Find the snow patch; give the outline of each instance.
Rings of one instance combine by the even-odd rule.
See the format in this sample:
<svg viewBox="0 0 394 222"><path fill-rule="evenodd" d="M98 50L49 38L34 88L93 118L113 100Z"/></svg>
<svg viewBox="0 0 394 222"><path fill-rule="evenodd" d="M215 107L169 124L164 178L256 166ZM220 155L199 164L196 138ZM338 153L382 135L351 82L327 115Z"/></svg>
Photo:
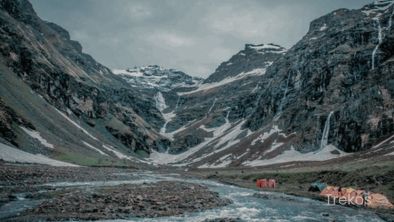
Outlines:
<svg viewBox="0 0 394 222"><path fill-rule="evenodd" d="M328 28L326 23L324 23L319 29L319 31L323 31L327 29Z"/></svg>
<svg viewBox="0 0 394 222"><path fill-rule="evenodd" d="M268 138L274 134L277 133L281 132L281 131L277 125L273 125L269 132L266 132L262 134L251 142L252 147L253 146L258 142L262 143Z"/></svg>
<svg viewBox="0 0 394 222"><path fill-rule="evenodd" d="M72 124L81 130L81 131L94 140L99 141L97 138L92 135L86 130L78 124L75 122L70 118L62 112L59 110L55 108L54 109L61 115Z"/></svg>
<svg viewBox="0 0 394 222"><path fill-rule="evenodd" d="M185 92L178 92L178 95L185 95L192 94L198 92L204 91L225 85L226 85L235 81L237 81L250 76L260 76L265 74L266 70L266 68L259 68L246 72L242 72L235 76L229 77L226 78L218 82L208 83L202 84L196 89L191 91Z"/></svg>
<svg viewBox="0 0 394 222"><path fill-rule="evenodd" d="M116 157L118 157L120 159L128 159L130 160L131 158L116 150L113 146L104 144L101 146L108 151L114 153Z"/></svg>
<svg viewBox="0 0 394 222"><path fill-rule="evenodd" d="M68 166L77 167L78 165L52 159L47 157L40 154L32 154L12 147L4 144L0 142L0 159L1 159L8 162L27 163L42 164L53 166Z"/></svg>
<svg viewBox="0 0 394 222"><path fill-rule="evenodd" d="M53 149L54 149L54 145L50 143L45 139L42 137L38 131L31 130L24 127L20 127L23 131L33 138L37 139L42 145L48 148Z"/></svg>
<svg viewBox="0 0 394 222"><path fill-rule="evenodd" d="M328 145L318 152L301 153L301 152L295 150L293 146L291 146L290 150L287 150L271 159L258 159L244 162L243 165L248 166L263 166L275 164L282 163L297 161L323 161L340 157L342 157L348 154L338 149L332 145ZM337 152L339 154L333 154Z"/></svg>
<svg viewBox="0 0 394 222"><path fill-rule="evenodd" d="M211 164L206 163L198 167L199 168L223 168L228 166L232 161L231 156L232 158L232 154L228 154L218 159L215 163Z"/></svg>
<svg viewBox="0 0 394 222"><path fill-rule="evenodd" d="M112 72L117 75L124 75L134 77L142 77L144 73L139 70L132 70L128 69L130 70L118 69L113 69Z"/></svg>
<svg viewBox="0 0 394 222"><path fill-rule="evenodd" d="M98 152L102 155L108 156L109 155L105 153L99 149L88 143L84 141L82 141L83 144L88 147Z"/></svg>

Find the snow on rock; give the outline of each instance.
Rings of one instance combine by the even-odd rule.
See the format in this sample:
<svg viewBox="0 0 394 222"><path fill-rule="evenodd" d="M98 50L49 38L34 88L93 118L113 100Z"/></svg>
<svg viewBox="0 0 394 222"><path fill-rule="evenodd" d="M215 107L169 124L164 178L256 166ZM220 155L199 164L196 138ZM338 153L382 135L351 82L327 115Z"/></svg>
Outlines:
<svg viewBox="0 0 394 222"><path fill-rule="evenodd" d="M223 151L237 144L241 141L239 137L242 134L246 131L246 136L243 138L247 137L253 133L248 129L241 129L245 121L240 121L239 123L232 127L231 126L231 125L228 121L228 124L230 124L229 128L223 131L216 132L216 136L213 137L208 144L214 144L214 148L216 148L215 150L192 160L190 163L194 163L204 159L215 154ZM215 136L215 132L214 130L214 134Z"/></svg>
<svg viewBox="0 0 394 222"><path fill-rule="evenodd" d="M105 153L99 149L90 144L85 141L82 141L83 144L89 148L93 149L94 150L103 155L107 156L109 155Z"/></svg>
<svg viewBox="0 0 394 222"><path fill-rule="evenodd" d="M257 44L259 45L251 44L246 44L246 48L253 49L259 52L260 53L268 53L266 52L273 53L285 53L287 50L284 48L278 45L272 44Z"/></svg>
<svg viewBox="0 0 394 222"><path fill-rule="evenodd" d="M92 135L86 130L77 123L70 118L62 112L59 110L55 108L54 109L61 115L73 125L80 129L81 131L94 140L99 141L97 138Z"/></svg>
<svg viewBox="0 0 394 222"><path fill-rule="evenodd" d="M267 154L275 150L285 144L280 142L279 143L275 140L271 146L270 149L269 149L265 151L264 151L263 155Z"/></svg>
<svg viewBox="0 0 394 222"><path fill-rule="evenodd" d="M108 151L113 153L117 157L120 159L132 159L128 156L127 156L120 152L116 150L113 146L104 144L101 146Z"/></svg>
<svg viewBox="0 0 394 222"><path fill-rule="evenodd" d="M78 165L52 159L47 157L40 154L32 154L12 147L4 144L0 142L0 159L1 159L8 162L27 163L42 164L54 166L68 166L77 167Z"/></svg>
<svg viewBox="0 0 394 222"><path fill-rule="evenodd" d="M264 75L266 71L266 68L259 68L246 72L242 72L235 76L229 77L226 78L218 82L214 82L210 83L200 84L197 89L191 91L185 92L178 92L178 95L185 95L192 94L198 92L204 91L232 83L232 82L237 81L250 76L257 76Z"/></svg>
<svg viewBox="0 0 394 222"><path fill-rule="evenodd" d="M301 152L295 150L293 145L290 150L287 150L271 159L259 159L246 161L242 164L245 166L263 166L282 163L297 161L323 161L340 157L342 157L348 154L338 149L332 145L328 145L318 152L301 153Z"/></svg>
<svg viewBox="0 0 394 222"><path fill-rule="evenodd" d="M319 31L323 31L327 29L328 28L326 23L324 23L319 29Z"/></svg>
<svg viewBox="0 0 394 222"><path fill-rule="evenodd" d="M215 135L213 137L207 138L201 143L195 146L190 148L186 151L182 153L178 154L175 154L161 153L153 150L149 158L152 162L159 164L166 164L179 162L184 160L195 153L199 151L214 140L220 135L223 135L224 132L230 128L231 128L231 123L230 123L226 121L226 123L218 127L208 129Z"/></svg>
<svg viewBox="0 0 394 222"><path fill-rule="evenodd" d="M211 164L206 163L198 167L199 168L222 168L226 167L230 165L232 161L231 156L232 158L232 154L228 154L218 159L215 163Z"/></svg>
<svg viewBox="0 0 394 222"><path fill-rule="evenodd" d="M394 133L393 135L379 143L380 144L376 144L376 145L372 147L373 149L378 148L383 145L390 141L390 140L394 139ZM394 140L390 142L391 143L393 143L394 141Z"/></svg>
<svg viewBox="0 0 394 222"><path fill-rule="evenodd" d="M262 134L251 142L252 147L253 146L258 142L263 143L264 141L265 140L274 134L277 133L281 132L281 131L278 127L277 125L273 125L269 132L266 132Z"/></svg>
<svg viewBox="0 0 394 222"><path fill-rule="evenodd" d="M143 72L139 71L141 70L135 69L129 69L123 70L125 69L113 69L112 72L117 75L125 75L135 77L141 77L143 76Z"/></svg>
<svg viewBox="0 0 394 222"><path fill-rule="evenodd" d="M33 131L35 130L28 129L24 127L19 127L30 136L33 138L37 139L42 145L48 148L53 149L54 149L54 145L50 143L45 139L42 137L38 131Z"/></svg>
<svg viewBox="0 0 394 222"><path fill-rule="evenodd" d="M148 89L157 89L161 91L168 91L177 88L182 87L194 87L202 81L202 78L192 77L186 74L181 71L173 69L166 69L161 67L157 65L148 65L150 66L137 67L126 69L113 69L112 72L127 81L130 86L139 88Z"/></svg>

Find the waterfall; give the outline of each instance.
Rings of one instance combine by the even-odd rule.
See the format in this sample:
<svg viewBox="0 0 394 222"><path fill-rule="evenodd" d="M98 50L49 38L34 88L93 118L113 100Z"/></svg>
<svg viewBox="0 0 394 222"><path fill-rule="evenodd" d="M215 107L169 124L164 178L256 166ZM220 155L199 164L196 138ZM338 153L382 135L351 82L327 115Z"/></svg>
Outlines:
<svg viewBox="0 0 394 222"><path fill-rule="evenodd" d="M388 23L387 31L390 31L392 25L392 21L394 14L394 6L393 9L392 13L389 18L389 25Z"/></svg>
<svg viewBox="0 0 394 222"><path fill-rule="evenodd" d="M154 97L156 103L156 107L160 112L161 110L161 112L167 108L166 101L165 103L165 98L163 96L161 92L158 92Z"/></svg>
<svg viewBox="0 0 394 222"><path fill-rule="evenodd" d="M376 17L372 19L375 21L376 21L378 29L378 43L375 47L372 53L372 71L375 67L375 64L376 60L375 62L376 58L375 60L376 53L379 47L382 42L382 30L379 19L380 18Z"/></svg>
<svg viewBox="0 0 394 222"><path fill-rule="evenodd" d="M217 100L217 98L215 98L213 102L213 103L209 109L207 113L207 115L212 111L213 107L214 107Z"/></svg>
<svg viewBox="0 0 394 222"><path fill-rule="evenodd" d="M161 135L162 134L165 134L166 132L167 123L168 125L169 121L166 120L166 121L160 130Z"/></svg>
<svg viewBox="0 0 394 222"><path fill-rule="evenodd" d="M160 92L158 92L154 97L156 104L156 108L159 110L163 117L165 121L164 125L161 127L160 132L163 136L166 132L166 129L167 125L176 115L173 111L169 113L163 113L164 110L168 108L164 97L162 93Z"/></svg>
<svg viewBox="0 0 394 222"><path fill-rule="evenodd" d="M279 113L282 112L283 108L283 104L286 98L287 92L288 92L288 88L290 76L290 72L289 72L287 77L286 86L283 97L282 97L279 108Z"/></svg>
<svg viewBox="0 0 394 222"><path fill-rule="evenodd" d="M330 121L331 117L334 112L332 111L331 111L328 116L325 122L325 124L321 140L320 149L321 150L325 147L327 146L329 133L330 127Z"/></svg>
<svg viewBox="0 0 394 222"><path fill-rule="evenodd" d="M229 119L230 109L227 113L226 117L225 118L226 123L229 123L229 121L228 117Z"/></svg>
<svg viewBox="0 0 394 222"><path fill-rule="evenodd" d="M177 110L179 105L180 100L180 96L178 94L178 98L176 103L175 110Z"/></svg>

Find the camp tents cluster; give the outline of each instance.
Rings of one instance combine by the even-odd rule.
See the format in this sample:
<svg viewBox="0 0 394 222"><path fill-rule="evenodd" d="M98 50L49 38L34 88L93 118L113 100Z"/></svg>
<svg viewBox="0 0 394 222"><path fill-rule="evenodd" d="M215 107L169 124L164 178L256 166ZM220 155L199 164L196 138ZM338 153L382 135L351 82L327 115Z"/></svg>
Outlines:
<svg viewBox="0 0 394 222"><path fill-rule="evenodd" d="M320 195L327 198L331 198L331 202L336 201L334 200L344 202L347 204L352 205L365 206L371 208L383 208L392 209L394 208L393 204L389 201L387 197L382 194L370 192L364 190L349 188L345 188L334 186L328 186L324 184L319 182L314 182L316 183L311 184L310 191L320 191Z"/></svg>

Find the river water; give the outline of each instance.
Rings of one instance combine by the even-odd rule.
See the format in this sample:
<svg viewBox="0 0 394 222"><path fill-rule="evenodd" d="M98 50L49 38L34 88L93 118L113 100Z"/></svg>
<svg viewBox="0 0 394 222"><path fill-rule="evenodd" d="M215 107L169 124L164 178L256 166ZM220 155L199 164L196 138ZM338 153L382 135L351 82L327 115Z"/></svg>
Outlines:
<svg viewBox="0 0 394 222"><path fill-rule="evenodd" d="M78 186L84 187L105 186L124 184L136 184L149 183L161 181L180 181L200 184L208 186L210 190L218 192L221 197L231 199L233 203L227 206L195 213L187 213L181 216L177 216L153 218L135 218L131 217L127 220L104 220L107 221L123 221L170 222L175 221L200 222L206 219L223 218L237 218L241 221L256 221L260 222L267 221L347 221L361 222L364 221L368 222L379 221L383 221L376 215L369 211L339 206L327 205L327 203L300 197L291 196L279 193L267 192L259 192L269 196L269 199L261 198L254 196L259 191L219 183L214 181L189 178L183 178L177 174L157 174L153 172L145 172L127 173L127 180L115 181L73 182L50 183L43 186L63 187ZM0 215L12 215L38 203L21 198L0 208ZM12 208L12 212L8 211Z"/></svg>

